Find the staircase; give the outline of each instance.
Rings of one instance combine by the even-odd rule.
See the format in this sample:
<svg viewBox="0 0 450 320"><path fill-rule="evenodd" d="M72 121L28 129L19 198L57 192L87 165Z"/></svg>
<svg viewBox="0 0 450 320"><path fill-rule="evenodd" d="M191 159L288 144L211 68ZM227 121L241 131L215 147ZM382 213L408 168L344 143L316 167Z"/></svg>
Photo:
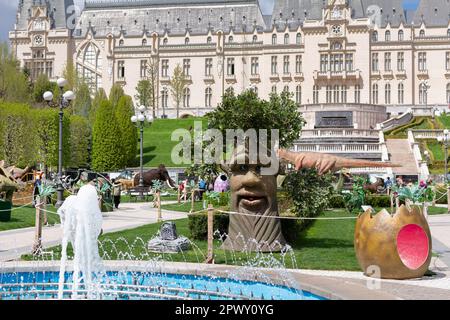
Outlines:
<svg viewBox="0 0 450 320"><path fill-rule="evenodd" d="M414 155L410 147L407 139L387 139L386 144L390 158L389 161L393 163L402 165L402 167L393 168L394 175L419 175L420 173L415 160Z"/></svg>

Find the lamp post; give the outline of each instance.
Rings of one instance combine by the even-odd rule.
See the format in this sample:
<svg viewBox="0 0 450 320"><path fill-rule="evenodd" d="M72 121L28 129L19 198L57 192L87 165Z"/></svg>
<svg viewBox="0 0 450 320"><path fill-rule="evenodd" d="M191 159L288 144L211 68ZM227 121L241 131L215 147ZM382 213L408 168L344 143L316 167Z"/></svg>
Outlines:
<svg viewBox="0 0 450 320"><path fill-rule="evenodd" d="M62 151L63 145L63 109L69 106L71 102L75 99L75 94L70 90L63 93L64 88L67 84L67 80L63 78L59 78L57 81L57 85L59 88L61 96L58 103L53 102L54 95L52 92L48 91L43 94L43 97L50 107L59 107L59 133L58 156L58 164L57 187L57 202L55 206L57 209L63 204L64 200L63 194L64 190L62 183L62 171L63 155Z"/></svg>
<svg viewBox="0 0 450 320"><path fill-rule="evenodd" d="M444 130L444 134L442 137L438 137L438 141L443 144L444 148L444 182L448 182L448 167L447 163L448 159L448 149L450 141L450 133L448 129L446 129Z"/></svg>
<svg viewBox="0 0 450 320"><path fill-rule="evenodd" d="M140 129L140 168L139 187L139 191L141 199L143 198L144 179L143 178L143 138L144 126L146 121L151 124L152 120L153 122L153 117L150 115L145 116L146 107L145 106L142 106L138 107L139 114L131 117L131 121Z"/></svg>
<svg viewBox="0 0 450 320"><path fill-rule="evenodd" d="M167 99L168 91L166 86L163 86L163 94L164 98L163 96L164 101L162 101L162 105L163 111L162 119L165 119L166 117L165 110L165 106L167 102Z"/></svg>

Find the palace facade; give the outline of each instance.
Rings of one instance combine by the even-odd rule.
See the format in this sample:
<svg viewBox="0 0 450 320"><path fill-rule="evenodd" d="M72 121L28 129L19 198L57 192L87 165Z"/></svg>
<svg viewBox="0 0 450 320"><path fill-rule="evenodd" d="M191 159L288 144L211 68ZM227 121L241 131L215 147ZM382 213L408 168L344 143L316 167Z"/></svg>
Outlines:
<svg viewBox="0 0 450 320"><path fill-rule="evenodd" d="M232 87L236 93L250 88L266 99L271 92L290 91L303 110L327 110L327 106L335 106L329 110L356 109L374 118L363 127L368 128L387 119L385 113L400 114L409 109L425 112L433 107L446 108L450 105L450 0L422 0L416 11L404 11L401 0L276 0L272 15L263 15L258 0L86 0L82 12L76 12L72 0L20 0L15 28L9 35L13 49L22 66L28 69L33 79L45 72L52 80L61 75L68 60L72 60L80 74L94 91L102 87L107 93L115 82L121 84L126 92L133 96L138 82L149 77L149 64L154 67L155 82L159 115L175 116L175 105L170 89L170 80L177 65L181 66L188 81L179 115L202 115L219 103L225 90Z"/></svg>

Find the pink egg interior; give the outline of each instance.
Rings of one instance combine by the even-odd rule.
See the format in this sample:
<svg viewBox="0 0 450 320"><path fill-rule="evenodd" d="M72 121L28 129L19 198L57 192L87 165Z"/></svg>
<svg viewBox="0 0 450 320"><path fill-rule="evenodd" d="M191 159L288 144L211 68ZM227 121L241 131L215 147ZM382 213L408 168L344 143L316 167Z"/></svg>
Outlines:
<svg viewBox="0 0 450 320"><path fill-rule="evenodd" d="M397 247L398 253L404 265L410 269L415 270L421 267L426 261L428 257L429 253L429 241L428 237L423 228L415 224L410 224L403 227L399 232L397 238Z"/></svg>

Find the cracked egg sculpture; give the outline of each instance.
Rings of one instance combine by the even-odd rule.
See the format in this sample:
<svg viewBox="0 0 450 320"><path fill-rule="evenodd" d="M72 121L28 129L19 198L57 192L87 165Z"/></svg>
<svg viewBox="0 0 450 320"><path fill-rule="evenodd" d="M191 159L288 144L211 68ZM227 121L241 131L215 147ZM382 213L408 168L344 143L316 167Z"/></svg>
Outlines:
<svg viewBox="0 0 450 320"><path fill-rule="evenodd" d="M431 235L428 223L418 206L410 209L403 205L392 216L388 211L383 210L374 216L369 210L359 216L356 223L354 243L357 259L365 275L371 277L379 277L385 279L409 279L422 277L427 271L431 261L432 251L432 246ZM378 268L379 273L371 273Z"/></svg>

